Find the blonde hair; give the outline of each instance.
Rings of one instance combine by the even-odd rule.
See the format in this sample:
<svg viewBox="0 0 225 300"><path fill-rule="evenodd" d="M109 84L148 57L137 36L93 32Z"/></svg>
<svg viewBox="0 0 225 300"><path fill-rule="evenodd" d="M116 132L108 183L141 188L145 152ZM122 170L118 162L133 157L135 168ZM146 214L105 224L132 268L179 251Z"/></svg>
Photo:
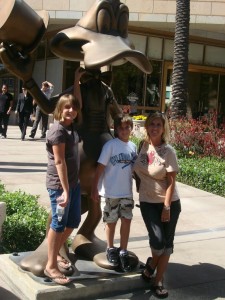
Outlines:
<svg viewBox="0 0 225 300"><path fill-rule="evenodd" d="M147 129L149 125L150 125L153 120L158 119L158 118L162 120L163 126L164 131L162 135L162 141L166 143L168 143L170 138L170 133L168 120L165 114L160 112L153 112L155 113L150 113L145 122L146 137L145 138L147 141L149 138L149 134L148 136Z"/></svg>
<svg viewBox="0 0 225 300"><path fill-rule="evenodd" d="M63 108L68 104L72 106L77 112L77 118L80 119L79 117L81 117L80 107L80 103L79 103L78 99L77 99L71 94L63 94L59 99L56 105L53 115L54 119L58 121L63 121L62 112L63 114Z"/></svg>

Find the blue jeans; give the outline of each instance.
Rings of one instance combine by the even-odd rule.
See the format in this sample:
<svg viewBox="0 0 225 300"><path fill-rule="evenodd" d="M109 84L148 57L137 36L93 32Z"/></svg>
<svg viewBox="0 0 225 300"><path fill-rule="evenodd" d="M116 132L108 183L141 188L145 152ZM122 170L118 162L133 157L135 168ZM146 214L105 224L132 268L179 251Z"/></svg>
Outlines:
<svg viewBox="0 0 225 300"><path fill-rule="evenodd" d="M54 231L59 232L63 232L65 228L65 227L70 228L76 228L79 226L81 219L81 205L80 184L77 184L77 186L69 190L69 202L65 208L64 214L62 220L58 222L58 218L56 212L57 201L56 199L61 195L63 191L62 189L56 190L52 189L48 189L48 191L51 203L52 215L52 220L50 226Z"/></svg>
<svg viewBox="0 0 225 300"><path fill-rule="evenodd" d="M140 205L142 216L149 234L149 243L152 251L155 255L159 256L163 254L169 255L173 253L175 231L177 222L181 211L181 206L180 199L171 203L170 214L170 222L162 222L161 219L162 210L164 205L163 203L154 203L140 202Z"/></svg>

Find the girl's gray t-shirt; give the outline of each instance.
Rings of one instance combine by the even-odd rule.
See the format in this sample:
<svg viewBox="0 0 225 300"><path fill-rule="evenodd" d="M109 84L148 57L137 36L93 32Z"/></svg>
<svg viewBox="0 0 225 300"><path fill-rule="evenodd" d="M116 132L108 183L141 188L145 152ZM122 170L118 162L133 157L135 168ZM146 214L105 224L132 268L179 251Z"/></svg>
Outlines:
<svg viewBox="0 0 225 300"><path fill-rule="evenodd" d="M79 138L77 132L73 130L73 126L67 127L67 128L58 122L54 122L47 134L46 148L47 152L48 160L47 170L46 183L47 188L52 189L62 189L60 181L55 164L52 146L62 143L65 143L65 159L67 167L67 171L69 184L69 187L72 188L76 186L78 182L78 175L80 162L79 159L78 146Z"/></svg>

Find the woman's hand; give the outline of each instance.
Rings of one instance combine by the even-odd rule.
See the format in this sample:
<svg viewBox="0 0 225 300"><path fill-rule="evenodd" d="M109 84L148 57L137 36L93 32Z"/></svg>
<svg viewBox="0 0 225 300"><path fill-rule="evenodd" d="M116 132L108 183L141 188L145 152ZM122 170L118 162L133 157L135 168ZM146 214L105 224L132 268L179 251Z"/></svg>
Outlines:
<svg viewBox="0 0 225 300"><path fill-rule="evenodd" d="M161 217L161 221L164 222L169 222L170 220L170 207L168 207L164 206L162 212Z"/></svg>

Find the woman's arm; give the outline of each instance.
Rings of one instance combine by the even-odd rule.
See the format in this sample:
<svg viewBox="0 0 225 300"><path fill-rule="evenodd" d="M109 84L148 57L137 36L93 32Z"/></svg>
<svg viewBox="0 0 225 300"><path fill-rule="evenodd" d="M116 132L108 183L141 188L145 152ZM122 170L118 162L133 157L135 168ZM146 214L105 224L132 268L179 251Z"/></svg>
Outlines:
<svg viewBox="0 0 225 300"><path fill-rule="evenodd" d="M171 201L175 186L176 178L176 172L168 172L167 175L167 181L168 185L167 186L165 198L164 203L164 207L162 212L161 221L164 222L168 222L170 219L170 209Z"/></svg>
<svg viewBox="0 0 225 300"><path fill-rule="evenodd" d="M69 200L69 185L68 181L67 168L65 158L65 145L64 143L60 143L62 144L53 145L53 151L55 163L58 174L63 190L64 201L60 204L60 205L65 207L67 204Z"/></svg>

